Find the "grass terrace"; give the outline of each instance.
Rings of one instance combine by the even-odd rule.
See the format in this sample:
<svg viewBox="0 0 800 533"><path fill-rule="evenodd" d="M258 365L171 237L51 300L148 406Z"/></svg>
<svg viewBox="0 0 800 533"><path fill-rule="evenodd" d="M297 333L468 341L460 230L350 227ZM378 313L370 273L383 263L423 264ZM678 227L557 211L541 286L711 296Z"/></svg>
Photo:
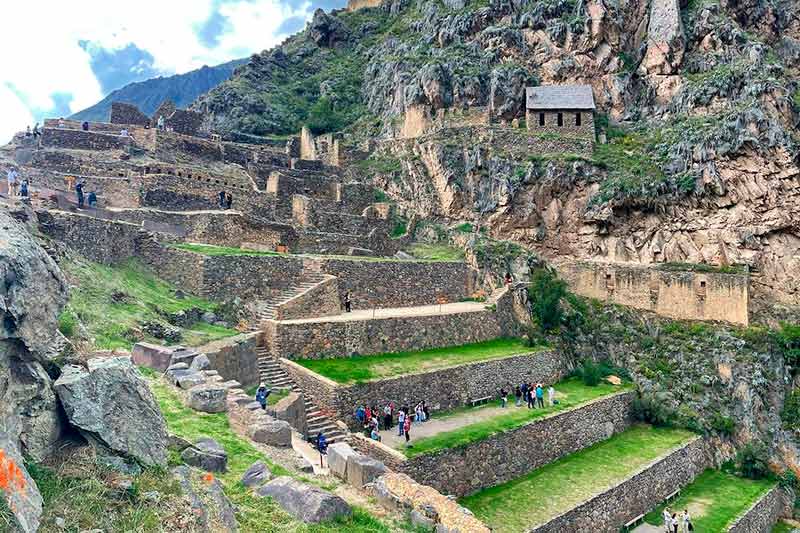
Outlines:
<svg viewBox="0 0 800 533"><path fill-rule="evenodd" d="M390 353L374 355L331 359L304 359L295 362L308 369L341 384L350 384L458 366L465 364L504 358L542 350L546 347L527 347L520 339L502 338L485 342L419 351Z"/></svg>
<svg viewBox="0 0 800 533"><path fill-rule="evenodd" d="M689 442L696 435L684 430L637 425L602 442L558 460L517 479L504 484L489 488L460 500L461 504L473 511L478 518L488 525L497 533L508 533L526 530L532 526L543 523L606 490L611 486L624 480L653 461Z"/></svg>
<svg viewBox="0 0 800 533"><path fill-rule="evenodd" d="M711 533L724 532L740 516L745 512L761 497L775 485L773 481L745 479L720 470L708 469L693 482L682 490L679 498L668 504L676 513L688 509L696 530ZM661 505L646 515L645 521L650 524L659 526L663 524L661 513L666 505Z"/></svg>
<svg viewBox="0 0 800 533"><path fill-rule="evenodd" d="M463 252L449 247L434 246L411 251L415 259L399 259L391 257L381 257L359 256L302 254L281 253L270 251L263 251L247 250L239 248L193 243L172 244L172 248L197 253L208 256L254 256L303 257L317 257L327 259L333 259L366 262L455 262L459 263L463 262L464 256Z"/></svg>
<svg viewBox="0 0 800 533"><path fill-rule="evenodd" d="M499 400L491 404L477 407L467 407L434 415L437 421L457 417L474 416L480 421L434 435L414 440L411 447L401 446L401 450L409 458L437 452L441 450L465 446L485 439L495 434L515 429L538 419L573 409L595 400L634 388L632 384L613 385L607 381L595 386L587 386L579 378L570 378L554 385L559 403L552 406L547 405L543 408L529 409L525 407L515 408L513 394L509 396L509 407L494 417L481 419L481 411L497 410Z"/></svg>
<svg viewBox="0 0 800 533"><path fill-rule="evenodd" d="M217 303L188 295L177 299L175 287L160 279L150 270L138 262L132 261L118 267L111 267L83 260L73 260L62 266L71 286L69 303L59 319L59 329L66 336L71 338L81 335L79 321L86 329L86 333L93 338L95 347L100 349L129 348L139 340L163 342L140 333L142 325L147 322L166 322L165 315L196 308L206 311L217 311ZM192 346L196 346L238 334L235 330L202 322L181 329L181 343Z"/></svg>

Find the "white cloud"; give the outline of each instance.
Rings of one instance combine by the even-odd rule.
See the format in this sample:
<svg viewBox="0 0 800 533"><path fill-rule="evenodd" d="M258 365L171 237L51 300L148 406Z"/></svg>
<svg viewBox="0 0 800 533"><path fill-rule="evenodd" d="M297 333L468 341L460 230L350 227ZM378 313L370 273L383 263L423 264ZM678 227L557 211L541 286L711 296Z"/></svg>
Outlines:
<svg viewBox="0 0 800 533"><path fill-rule="evenodd" d="M67 93L73 96L70 106L72 112L88 107L103 97L100 85L90 66L90 56L78 43L83 39L108 50L119 50L132 44L154 56L154 68L165 74L182 73L206 64L213 65L274 46L284 37L274 35L281 22L291 16L311 17L311 2L304 3L300 8L292 9L279 0L254 0L223 3L218 9L228 19L232 30L220 36L214 49L204 46L194 30L212 15L213 0L140 0L136 2L113 0L82 0L76 3L59 0L40 0L28 2L15 2L3 7L3 29L0 34L0 88L8 84L22 95L21 100L6 88L0 94L0 144L10 138L9 131L22 130L29 123L54 107L53 93Z"/></svg>

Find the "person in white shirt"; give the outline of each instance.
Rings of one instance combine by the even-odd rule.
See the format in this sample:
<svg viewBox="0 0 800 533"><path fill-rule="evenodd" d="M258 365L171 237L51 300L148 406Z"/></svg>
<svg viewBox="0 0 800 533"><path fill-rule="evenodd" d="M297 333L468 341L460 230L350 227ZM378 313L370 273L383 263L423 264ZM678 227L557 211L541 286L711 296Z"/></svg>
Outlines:
<svg viewBox="0 0 800 533"><path fill-rule="evenodd" d="M681 517L682 529L684 533L688 533L694 529L691 523L691 518L689 512L688 514L688 509L685 509Z"/></svg>
<svg viewBox="0 0 800 533"><path fill-rule="evenodd" d="M555 390L553 386L551 385L548 389L548 395L549 405L552 406L554 405L555 394Z"/></svg>
<svg viewBox="0 0 800 533"><path fill-rule="evenodd" d="M666 533L672 533L672 516L668 507L663 510L664 529Z"/></svg>
<svg viewBox="0 0 800 533"><path fill-rule="evenodd" d="M12 167L7 171L7 175L8 193L9 197L13 197L17 196L17 190L18 184L17 175L17 171Z"/></svg>

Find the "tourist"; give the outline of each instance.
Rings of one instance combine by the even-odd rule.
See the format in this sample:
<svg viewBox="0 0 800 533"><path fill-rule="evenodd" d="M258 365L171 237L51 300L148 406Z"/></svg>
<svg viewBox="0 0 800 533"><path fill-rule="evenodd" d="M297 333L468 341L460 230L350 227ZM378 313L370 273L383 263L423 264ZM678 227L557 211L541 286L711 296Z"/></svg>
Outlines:
<svg viewBox="0 0 800 533"><path fill-rule="evenodd" d="M226 195L225 205L225 209L229 210L232 206L232 195L229 191Z"/></svg>
<svg viewBox="0 0 800 533"><path fill-rule="evenodd" d="M157 120L157 127L158 129L163 131L164 129L165 121L163 115L160 115L158 119Z"/></svg>
<svg viewBox="0 0 800 533"><path fill-rule="evenodd" d="M128 137L129 135L129 134L128 130L123 128L120 132L120 136L123 137Z"/></svg>
<svg viewBox="0 0 800 533"><path fill-rule="evenodd" d="M520 385L516 385L514 393L515 397L515 405L516 407L520 407L522 402L522 396L523 394Z"/></svg>
<svg viewBox="0 0 800 533"><path fill-rule="evenodd" d="M317 436L316 441L317 448L320 454L325 454L328 446L326 438L322 432L320 431Z"/></svg>
<svg viewBox="0 0 800 533"><path fill-rule="evenodd" d="M500 393L501 407L506 409L507 399L507 391L503 388L501 386Z"/></svg>
<svg viewBox="0 0 800 533"><path fill-rule="evenodd" d="M34 140L37 140L41 135L41 134L38 122L36 122L34 127L33 130L33 134Z"/></svg>
<svg viewBox="0 0 800 533"><path fill-rule="evenodd" d="M520 386L519 387L522 393L522 397L523 401L527 403L529 397L528 393L529 391L527 383L523 380Z"/></svg>
<svg viewBox="0 0 800 533"><path fill-rule="evenodd" d="M344 300L345 312L349 314L352 310L351 295L349 291L345 294Z"/></svg>
<svg viewBox="0 0 800 533"><path fill-rule="evenodd" d="M11 167L7 172L7 176L8 194L9 198L16 196L17 190L17 172L15 168Z"/></svg>
<svg viewBox="0 0 800 533"><path fill-rule="evenodd" d="M406 416L403 427L406 445L409 447L412 446L409 444L410 438L411 420L411 416Z"/></svg>
<svg viewBox="0 0 800 533"><path fill-rule="evenodd" d="M541 383L538 383L535 391L537 403L539 408L544 408L543 395L544 393L543 388Z"/></svg>
<svg viewBox="0 0 800 533"><path fill-rule="evenodd" d="M548 395L549 405L551 406L555 405L555 390L552 384L548 389Z"/></svg>
<svg viewBox="0 0 800 533"><path fill-rule="evenodd" d="M420 403L416 404L416 405L414 409L415 415L414 421L418 423L422 422L422 418L421 405Z"/></svg>
<svg viewBox="0 0 800 533"><path fill-rule="evenodd" d="M26 128L25 137L30 138L28 137L32 137L32 132L30 126L27 126Z"/></svg>
<svg viewBox="0 0 800 533"><path fill-rule="evenodd" d="M377 441L381 441L381 438L379 434L377 426L372 428L371 437L371 439Z"/></svg>
<svg viewBox="0 0 800 533"><path fill-rule="evenodd" d="M383 409L383 426L385 430L389 430L392 425L392 419L391 408L389 404L386 404Z"/></svg>
<svg viewBox="0 0 800 533"><path fill-rule="evenodd" d="M91 208L96 208L97 204L97 197L95 192L91 191L88 195L87 200L88 206Z"/></svg>
<svg viewBox="0 0 800 533"><path fill-rule="evenodd" d="M60 129L64 128L65 125L63 117L58 119L58 128Z"/></svg>
<svg viewBox="0 0 800 533"><path fill-rule="evenodd" d="M255 400L260 404L263 410L266 410L268 399L271 392L264 384L265 383L260 383L255 396Z"/></svg>
<svg viewBox="0 0 800 533"><path fill-rule="evenodd" d="M403 435L403 431L406 415L406 411L405 413L404 409L400 409L399 413L398 414L398 436L402 436Z"/></svg>
<svg viewBox="0 0 800 533"><path fill-rule="evenodd" d="M527 407L530 409L535 408L535 404L534 389L531 381L526 384L527 394Z"/></svg>
<svg viewBox="0 0 800 533"><path fill-rule="evenodd" d="M430 415L428 407L425 400L423 400L422 403L422 408L424 416L424 421L428 421L430 419Z"/></svg>
<svg viewBox="0 0 800 533"><path fill-rule="evenodd" d="M672 533L671 526L672 522L670 508L666 506L662 513L666 533Z"/></svg>
<svg viewBox="0 0 800 533"><path fill-rule="evenodd" d="M355 412L355 416L358 422L363 426L365 422L366 418L366 411L364 407L365 406L358 406Z"/></svg>
<svg viewBox="0 0 800 533"><path fill-rule="evenodd" d="M20 197L25 198L29 197L29 185L27 179L23 179L20 186Z"/></svg>
<svg viewBox="0 0 800 533"><path fill-rule="evenodd" d="M688 509L685 509L682 515L681 519L683 527L683 532L688 533L694 530L689 513L688 514Z"/></svg>
<svg viewBox="0 0 800 533"><path fill-rule="evenodd" d="M225 204L226 200L226 194L224 190L223 190L218 193L218 206L220 209L224 209Z"/></svg>
<svg viewBox="0 0 800 533"><path fill-rule="evenodd" d="M84 121L82 124L82 130L85 131L89 131L89 123L88 121Z"/></svg>
<svg viewBox="0 0 800 533"><path fill-rule="evenodd" d="M673 513L671 519L672 533L678 533L679 525L679 519L678 521L677 513Z"/></svg>
<svg viewBox="0 0 800 533"><path fill-rule="evenodd" d="M82 209L84 206L84 194L83 190L84 186L84 182L81 178L78 182L75 187L77 197L78 207Z"/></svg>
<svg viewBox="0 0 800 533"><path fill-rule="evenodd" d="M64 179L65 189L67 191L71 191L74 189L76 178L73 176L69 175L65 175Z"/></svg>
<svg viewBox="0 0 800 533"><path fill-rule="evenodd" d="M510 273L508 271L505 275L505 282L506 286L510 286L512 283L512 277Z"/></svg>

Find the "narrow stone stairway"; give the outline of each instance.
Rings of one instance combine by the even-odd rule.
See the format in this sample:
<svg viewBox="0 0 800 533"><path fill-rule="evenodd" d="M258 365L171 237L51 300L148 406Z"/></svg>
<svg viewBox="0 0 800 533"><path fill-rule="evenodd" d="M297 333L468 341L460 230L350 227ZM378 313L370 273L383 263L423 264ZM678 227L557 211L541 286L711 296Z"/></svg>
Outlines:
<svg viewBox="0 0 800 533"><path fill-rule="evenodd" d="M324 434L329 444L347 439L346 435L329 417L325 415L307 394L295 383L276 360L269 355L266 346L257 346L258 364L261 381L272 387L285 387L303 395L305 406L309 437L315 437L320 431Z"/></svg>
<svg viewBox="0 0 800 533"><path fill-rule="evenodd" d="M318 264L314 262L309 261L304 263L304 268L303 273L298 282L283 290L268 301L261 301L256 304L257 323L258 325L256 329L260 329L260 325L266 320L274 320L278 318L277 313L278 307L312 288L324 281L327 277L321 270Z"/></svg>

